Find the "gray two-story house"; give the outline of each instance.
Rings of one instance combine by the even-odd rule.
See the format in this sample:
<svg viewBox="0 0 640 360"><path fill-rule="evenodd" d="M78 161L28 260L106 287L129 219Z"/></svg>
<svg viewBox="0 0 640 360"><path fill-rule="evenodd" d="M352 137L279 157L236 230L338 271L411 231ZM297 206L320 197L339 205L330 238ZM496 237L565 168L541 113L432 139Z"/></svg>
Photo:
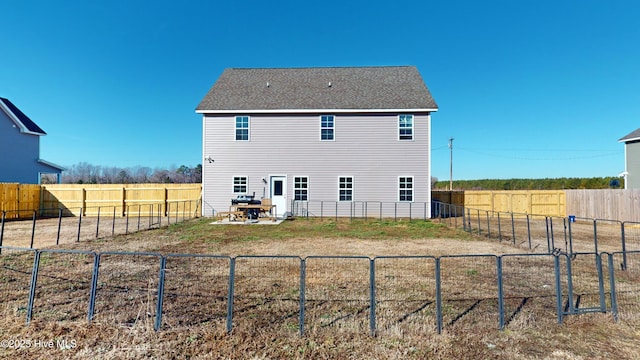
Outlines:
<svg viewBox="0 0 640 360"><path fill-rule="evenodd" d="M430 159L431 113L439 109L415 66L389 66L388 67L236 68L225 69L195 110L203 117L203 214L209 216L221 211L228 211L231 200L245 194L271 199L279 215L289 211L298 214L349 216L353 215L430 217Z"/></svg>
<svg viewBox="0 0 640 360"><path fill-rule="evenodd" d="M640 189L640 129L637 129L618 140L625 144L625 168L624 173L625 185L625 189Z"/></svg>
<svg viewBox="0 0 640 360"><path fill-rule="evenodd" d="M40 158L40 137L46 135L43 130L8 99L0 97L0 155L0 182L5 182L31 184L39 184L43 174L51 174L56 176L56 182L60 182L60 175L64 168Z"/></svg>

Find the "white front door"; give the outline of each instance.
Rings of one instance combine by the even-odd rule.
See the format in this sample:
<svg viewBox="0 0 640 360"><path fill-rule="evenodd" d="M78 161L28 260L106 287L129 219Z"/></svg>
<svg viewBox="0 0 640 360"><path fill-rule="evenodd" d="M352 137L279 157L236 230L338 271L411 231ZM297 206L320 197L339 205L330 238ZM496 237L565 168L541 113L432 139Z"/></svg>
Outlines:
<svg viewBox="0 0 640 360"><path fill-rule="evenodd" d="M286 191L287 187L286 180L286 176L270 176L270 196L272 201L272 205L276 205L276 216L281 218L287 210L287 200Z"/></svg>

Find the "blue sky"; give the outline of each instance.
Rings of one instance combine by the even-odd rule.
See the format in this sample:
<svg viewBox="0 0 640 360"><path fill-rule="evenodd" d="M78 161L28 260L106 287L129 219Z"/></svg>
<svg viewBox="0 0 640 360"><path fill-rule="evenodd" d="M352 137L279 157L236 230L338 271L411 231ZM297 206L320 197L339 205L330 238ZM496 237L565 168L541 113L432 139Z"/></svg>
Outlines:
<svg viewBox="0 0 640 360"><path fill-rule="evenodd" d="M280 67L416 65L441 109L432 116L432 175L442 180L449 180L449 137L453 137L453 179L576 177L615 176L624 170L624 146L617 140L640 126L640 2L633 0L603 1L587 0L383 1L187 1L3 1L0 31L3 35L0 56L0 96L9 98L49 134L41 139L41 158L66 167L81 162L103 166L164 168L201 163L201 118L194 109L225 67Z"/></svg>

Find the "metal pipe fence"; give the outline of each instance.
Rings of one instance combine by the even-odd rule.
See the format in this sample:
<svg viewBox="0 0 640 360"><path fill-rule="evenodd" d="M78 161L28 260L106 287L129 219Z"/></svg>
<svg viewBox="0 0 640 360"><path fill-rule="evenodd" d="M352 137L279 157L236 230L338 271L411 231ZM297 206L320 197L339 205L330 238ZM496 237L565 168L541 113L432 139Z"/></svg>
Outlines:
<svg viewBox="0 0 640 360"><path fill-rule="evenodd" d="M26 215L19 216L23 220L8 220L6 211L1 212L0 223L0 246L5 245L30 248L57 245L61 243L77 242L85 240L103 238L166 226L198 217L200 209L200 199L191 201L172 201L157 203L127 205L123 210L122 206L103 206L92 208L86 208L70 209L66 208L31 210L23 212L30 214L25 221ZM94 214L89 216L84 214Z"/></svg>
<svg viewBox="0 0 640 360"><path fill-rule="evenodd" d="M272 329L302 334L326 331L352 333L454 332L481 329L525 328L537 323L562 323L564 318L592 312L611 313L613 319L640 325L640 286L637 281L640 268L640 251L626 252L628 269L623 268L623 252L603 253L548 254L536 253L502 255L484 254L440 256L382 256L373 258L361 256L227 256L196 254L167 254L136 252L100 252L69 250L41 250L3 246L0 256L0 289L3 307L16 309L25 316L27 325L34 318L50 321L77 321L85 317L90 322L98 320L122 326L143 326L155 329L203 324L231 333L237 328L249 331Z"/></svg>

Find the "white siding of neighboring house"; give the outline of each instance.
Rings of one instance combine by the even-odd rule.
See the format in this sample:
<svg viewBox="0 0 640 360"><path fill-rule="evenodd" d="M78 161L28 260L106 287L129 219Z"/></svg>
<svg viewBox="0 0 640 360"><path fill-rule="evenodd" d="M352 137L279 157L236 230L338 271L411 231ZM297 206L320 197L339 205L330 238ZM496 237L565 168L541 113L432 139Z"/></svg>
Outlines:
<svg viewBox="0 0 640 360"><path fill-rule="evenodd" d="M215 162L203 162L203 214L207 217L219 211L227 211L231 200L235 195L232 191L234 176L248 176L248 194L255 192L256 198L269 197L269 175L287 175L287 211L292 211L290 206L294 190L294 176L304 176L309 178L309 212L313 215L335 216L338 193L338 179L341 175L354 177L353 204L342 202L338 204L339 216L350 216L352 205L357 214L361 214L365 206L361 202L371 202L366 207L369 216L380 216L380 204L375 202L383 202L383 216L394 216L396 208L399 216L408 216L409 203L398 203L398 177L403 176L412 176L414 185L414 200L410 211L413 218L430 217L430 167L429 160L430 138L430 116L426 114L414 114L414 141L398 140L398 114L363 115L359 114L343 114L327 112L321 115L335 115L335 141L320 141L320 114L267 115L263 114L250 114L250 141L235 141L235 114L223 115L205 115L203 121L203 157L211 157ZM262 178L267 179L267 184L262 183ZM320 210L320 200L325 202Z"/></svg>
<svg viewBox="0 0 640 360"><path fill-rule="evenodd" d="M630 142L625 144L626 170L628 174L626 178L626 183L625 188L630 189L640 189L640 142Z"/></svg>

